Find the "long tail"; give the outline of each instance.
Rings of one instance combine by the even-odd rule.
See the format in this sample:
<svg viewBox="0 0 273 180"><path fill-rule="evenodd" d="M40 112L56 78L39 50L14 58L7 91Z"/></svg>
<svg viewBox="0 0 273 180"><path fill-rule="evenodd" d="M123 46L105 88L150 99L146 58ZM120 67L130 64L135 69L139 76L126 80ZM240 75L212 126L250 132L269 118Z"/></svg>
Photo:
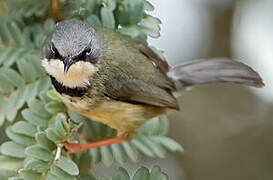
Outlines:
<svg viewBox="0 0 273 180"><path fill-rule="evenodd" d="M248 66L240 62L235 61L227 59L223 59L215 58L217 59L205 60L198 60L190 62L185 64L179 65L171 69L171 70L167 75L174 80L175 80L176 86L178 90L183 89L187 87L201 84L216 83L220 83L229 82L258 87L264 86L263 80L258 73Z"/></svg>

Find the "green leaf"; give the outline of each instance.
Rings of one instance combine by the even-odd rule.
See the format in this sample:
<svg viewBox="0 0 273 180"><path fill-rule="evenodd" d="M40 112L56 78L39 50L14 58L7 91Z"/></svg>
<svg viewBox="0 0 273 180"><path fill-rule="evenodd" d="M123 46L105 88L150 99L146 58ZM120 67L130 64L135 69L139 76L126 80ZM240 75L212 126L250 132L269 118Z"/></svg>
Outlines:
<svg viewBox="0 0 273 180"><path fill-rule="evenodd" d="M101 160L101 154L99 148L94 148L89 150L90 152L90 154L92 158L92 163L95 164L99 163Z"/></svg>
<svg viewBox="0 0 273 180"><path fill-rule="evenodd" d="M118 6L117 16L118 22L123 26L125 25L136 24L140 22L143 16L144 6L144 0L123 0L125 1L121 1L119 7Z"/></svg>
<svg viewBox="0 0 273 180"><path fill-rule="evenodd" d="M9 14L12 17L17 19L33 17L36 16L40 17L45 15L45 14L49 9L49 5L50 1L29 1L19 1L15 3L11 0L8 1L11 1L12 8L10 9Z"/></svg>
<svg viewBox="0 0 273 180"><path fill-rule="evenodd" d="M8 45L15 44L14 39L13 40L12 35L8 26L8 23L10 19L5 18L1 18L2 23L1 24L0 31L2 42L3 44ZM1 16L4 17L6 16Z"/></svg>
<svg viewBox="0 0 273 180"><path fill-rule="evenodd" d="M89 15L91 16L88 16L86 20L88 24L89 23L90 25L101 26L102 25L99 18L97 18L99 17L93 14Z"/></svg>
<svg viewBox="0 0 273 180"><path fill-rule="evenodd" d="M151 173L149 173L149 170L145 167L143 167L139 168L133 177L133 180L168 180L168 176L162 172L161 171L159 167L158 166L154 166L152 169Z"/></svg>
<svg viewBox="0 0 273 180"><path fill-rule="evenodd" d="M46 166L49 165L45 162L38 160L30 160L24 167L25 170L31 170L35 172L42 173L46 172L48 167Z"/></svg>
<svg viewBox="0 0 273 180"><path fill-rule="evenodd" d="M9 80L4 77L5 76L0 75L0 93L6 94L10 94L12 92L13 88L13 86Z"/></svg>
<svg viewBox="0 0 273 180"><path fill-rule="evenodd" d="M142 21L141 21L139 26L141 31L145 34L151 36L149 37L158 38L160 35L160 27L161 21L157 18L150 16L145 17L147 18L142 19Z"/></svg>
<svg viewBox="0 0 273 180"><path fill-rule="evenodd" d="M40 77L41 78L46 76L46 72L44 68L41 66L40 57L35 55L34 56L30 56L26 57L28 58L28 63L31 63L35 70L37 77Z"/></svg>
<svg viewBox="0 0 273 180"><path fill-rule="evenodd" d="M166 135L168 131L169 127L169 121L166 116L161 116L160 118L159 116L160 126L158 130L158 134L161 135Z"/></svg>
<svg viewBox="0 0 273 180"><path fill-rule="evenodd" d="M34 100L38 93L38 89L39 81L32 83L28 86L26 88L25 100L28 102L32 101L33 100Z"/></svg>
<svg viewBox="0 0 273 180"><path fill-rule="evenodd" d="M50 79L47 77L43 78L42 78L38 81L37 86L37 92L41 93L46 92L47 92L49 88L51 85Z"/></svg>
<svg viewBox="0 0 273 180"><path fill-rule="evenodd" d="M21 49L13 47L8 47L4 50L6 51L0 51L0 64L3 64L5 68L6 67L9 67L13 65L15 61L16 62L19 59L26 57L26 54L29 53L27 50L23 49ZM8 62L7 60L8 58Z"/></svg>
<svg viewBox="0 0 273 180"><path fill-rule="evenodd" d="M18 121L20 122L16 122L12 127L12 131L15 133L28 136L33 137L35 137L35 133L37 132L37 128L33 125L27 122L23 121Z"/></svg>
<svg viewBox="0 0 273 180"><path fill-rule="evenodd" d="M113 155L111 151L110 147L106 146L102 146L101 148L100 146L101 155L101 159L103 163L107 166L109 166L113 164Z"/></svg>
<svg viewBox="0 0 273 180"><path fill-rule="evenodd" d="M0 156L0 178L3 179L7 179L9 177L16 175L18 169L22 167L23 162L22 159L15 158L4 156Z"/></svg>
<svg viewBox="0 0 273 180"><path fill-rule="evenodd" d="M11 177L7 180L25 180L23 178L19 177Z"/></svg>
<svg viewBox="0 0 273 180"><path fill-rule="evenodd" d="M147 11L154 11L154 7L149 1L145 0L144 5L144 10Z"/></svg>
<svg viewBox="0 0 273 180"><path fill-rule="evenodd" d="M23 95L24 97L24 89L20 88L17 91L11 95L8 100L6 105L7 107L5 112L4 112L6 115L7 119L11 122L13 122L15 119L17 112L17 110L23 106L24 102Z"/></svg>
<svg viewBox="0 0 273 180"><path fill-rule="evenodd" d="M6 100L2 99L2 97L0 94L0 126L4 123L5 117L6 108L7 108L6 104Z"/></svg>
<svg viewBox="0 0 273 180"><path fill-rule="evenodd" d="M114 158L115 156L116 162L117 160L120 164L124 164L126 161L128 157L127 156L120 144L113 144L112 146L111 144L111 148Z"/></svg>
<svg viewBox="0 0 273 180"><path fill-rule="evenodd" d="M145 144L136 137L137 138L135 138L129 143L131 144L141 152L147 156L150 157L155 157L155 155L151 149Z"/></svg>
<svg viewBox="0 0 273 180"><path fill-rule="evenodd" d="M47 91L42 91L40 92L38 97L40 98L43 103L47 103L51 101L52 99L49 98L47 94Z"/></svg>
<svg viewBox="0 0 273 180"><path fill-rule="evenodd" d="M116 0L102 0L103 4L108 8L113 11L116 7Z"/></svg>
<svg viewBox="0 0 273 180"><path fill-rule="evenodd" d="M143 168L139 168L133 177L133 180L149 180L150 179L149 176L150 176L149 171L147 168L141 167Z"/></svg>
<svg viewBox="0 0 273 180"><path fill-rule="evenodd" d="M27 146L35 143L35 142L34 138L28 136L17 134L12 131L12 127L8 127L6 130L6 133L9 138L15 142L19 144Z"/></svg>
<svg viewBox="0 0 273 180"><path fill-rule="evenodd" d="M169 120L164 116L159 118L154 118L148 121L139 129L138 128L137 134L154 135L166 135L167 131L168 133L169 124Z"/></svg>
<svg viewBox="0 0 273 180"><path fill-rule="evenodd" d="M137 150L136 152L136 149L128 143L123 143L120 145L122 145L125 151L126 152L128 157L130 157L130 159L134 162L138 162L139 160L139 155Z"/></svg>
<svg viewBox="0 0 273 180"><path fill-rule="evenodd" d="M66 134L70 132L70 127L68 123L66 122L66 118L64 114L59 114L56 116L55 123L55 129L58 135L60 135L62 137L66 136Z"/></svg>
<svg viewBox="0 0 273 180"><path fill-rule="evenodd" d="M79 170L76 164L70 159L64 156L61 156L59 161L56 163L54 164L65 172L71 175L79 175Z"/></svg>
<svg viewBox="0 0 273 180"><path fill-rule="evenodd" d="M158 166L154 166L150 173L149 171L146 167L142 167L137 170L135 174L133 174L133 176L132 180L168 180L168 176L163 172L161 170ZM112 179L113 180L130 180L130 177L127 171L123 168L120 168L113 174ZM103 177L98 178L101 180L109 180L111 179L103 176Z"/></svg>
<svg viewBox="0 0 273 180"><path fill-rule="evenodd" d="M61 101L61 99L58 94L55 90L51 89L52 90L49 90L47 94L49 98L50 97L52 100Z"/></svg>
<svg viewBox="0 0 273 180"><path fill-rule="evenodd" d="M13 35L13 39L15 43L16 44L21 46L25 46L26 44L26 42L23 36L21 36L21 31L17 25L14 21L10 21L12 22L8 22L7 24L10 30L12 35Z"/></svg>
<svg viewBox="0 0 273 180"><path fill-rule="evenodd" d="M46 175L46 176L45 180L63 180L61 179L60 179L54 175L50 172Z"/></svg>
<svg viewBox="0 0 273 180"><path fill-rule="evenodd" d="M64 136L59 135L55 130L56 129L48 128L47 128L45 132L46 132L47 138L52 141L56 144L57 144L63 141L64 140Z"/></svg>
<svg viewBox="0 0 273 180"><path fill-rule="evenodd" d="M91 121L87 119L88 120L84 121L84 128L88 138L92 139L92 141L98 141L106 138L106 133L105 133L107 128L110 128L105 125L104 124L92 121Z"/></svg>
<svg viewBox="0 0 273 180"><path fill-rule="evenodd" d="M86 175L80 176L79 180L98 180L98 179L91 174ZM99 180L111 180L109 179L102 179L100 178Z"/></svg>
<svg viewBox="0 0 273 180"><path fill-rule="evenodd" d="M89 151L85 151L85 152L80 153L77 160L74 160L74 162L78 165L80 173L79 171L80 176L81 175L85 175L87 174L91 171L91 167L92 159L90 155Z"/></svg>
<svg viewBox="0 0 273 180"><path fill-rule="evenodd" d="M102 7L100 12L102 23L103 26L110 29L114 29L115 27L115 20L114 15L111 9L104 7Z"/></svg>
<svg viewBox="0 0 273 180"><path fill-rule="evenodd" d="M19 70L23 77L25 81L29 83L34 81L37 77L37 76L34 66L28 61L24 59L19 60L21 61L17 61L17 65Z"/></svg>
<svg viewBox="0 0 273 180"><path fill-rule="evenodd" d="M41 174L34 172L30 170L25 170L23 169L19 171L20 176L23 176L23 179L26 180L40 180L41 178Z"/></svg>
<svg viewBox="0 0 273 180"><path fill-rule="evenodd" d="M35 99L33 100L28 102L28 105L32 112L35 112L33 113L37 114L44 119L49 119L51 117L50 113L47 112L44 107L44 103L39 100Z"/></svg>
<svg viewBox="0 0 273 180"><path fill-rule="evenodd" d="M172 139L164 136L151 136L150 139L161 144L170 151L175 151L182 152L184 151L182 146L178 143Z"/></svg>
<svg viewBox="0 0 273 180"><path fill-rule="evenodd" d="M69 180L76 180L75 176L72 176L67 173L60 168L58 167L54 164L53 164L50 169L50 172L58 178L60 179Z"/></svg>
<svg viewBox="0 0 273 180"><path fill-rule="evenodd" d="M56 148L56 145L51 141L47 138L47 136L45 132L40 132L35 135L36 139L40 146L45 148L49 150L50 151L51 151Z"/></svg>
<svg viewBox="0 0 273 180"><path fill-rule="evenodd" d="M19 109L24 105L25 101L26 88L24 87L19 87L15 93L13 93L17 95L16 96L14 95L16 98L15 97L13 101L15 101L11 103L12 95L9 99L9 105L8 103L9 109L11 106L14 110L14 106L17 111Z"/></svg>
<svg viewBox="0 0 273 180"><path fill-rule="evenodd" d="M119 168L119 170L115 172L112 178L112 180L130 180L130 177L126 170L122 168Z"/></svg>
<svg viewBox="0 0 273 180"><path fill-rule="evenodd" d="M130 36L132 38L137 38L135 37L139 36L140 32L138 28L136 27L138 26L133 25L131 26L126 26L119 29L118 28L118 32L124 35Z"/></svg>
<svg viewBox="0 0 273 180"><path fill-rule="evenodd" d="M34 146L30 146L26 148L25 153L29 156L35 158L39 160L45 161L49 161L53 158L53 154L49 151L46 149L42 147L37 145L32 145Z"/></svg>
<svg viewBox="0 0 273 180"><path fill-rule="evenodd" d="M87 118L79 114L77 114L77 113L70 110L68 112L69 116L73 121L74 122L78 123L82 122L86 122L84 121L89 120Z"/></svg>
<svg viewBox="0 0 273 180"><path fill-rule="evenodd" d="M44 28L46 32L49 33L54 29L55 25L55 23L53 19L48 19L44 22L43 26L43 30Z"/></svg>
<svg viewBox="0 0 273 180"><path fill-rule="evenodd" d="M166 151L161 145L156 143L153 141L148 137L142 135L138 135L139 140L140 140L150 148L158 157L163 158L165 157Z"/></svg>
<svg viewBox="0 0 273 180"><path fill-rule="evenodd" d="M165 173L161 172L161 170L159 166L154 166L152 169L150 176L151 176L150 179L153 180L167 180L169 179L167 175Z"/></svg>
<svg viewBox="0 0 273 180"><path fill-rule="evenodd" d="M0 70L0 74L10 81L14 86L19 87L21 87L25 85L23 78L14 70L9 68L3 68Z"/></svg>
<svg viewBox="0 0 273 180"><path fill-rule="evenodd" d="M25 156L24 147L11 141L10 141L3 143L1 146L1 152L4 156L5 155L18 158L25 158Z"/></svg>
<svg viewBox="0 0 273 180"><path fill-rule="evenodd" d="M40 117L36 114L31 111L29 110L31 109L26 109L22 111L22 115L24 118L25 119L32 124L35 125L43 127L46 127L48 122Z"/></svg>
<svg viewBox="0 0 273 180"><path fill-rule="evenodd" d="M160 123L159 118L155 117L157 118L154 118L146 122L138 131L140 134L151 135L157 134L157 132L161 124Z"/></svg>
<svg viewBox="0 0 273 180"><path fill-rule="evenodd" d="M66 109L63 103L58 102L56 101L52 101L45 105L45 109L50 113L52 114L56 114L60 112L64 112Z"/></svg>

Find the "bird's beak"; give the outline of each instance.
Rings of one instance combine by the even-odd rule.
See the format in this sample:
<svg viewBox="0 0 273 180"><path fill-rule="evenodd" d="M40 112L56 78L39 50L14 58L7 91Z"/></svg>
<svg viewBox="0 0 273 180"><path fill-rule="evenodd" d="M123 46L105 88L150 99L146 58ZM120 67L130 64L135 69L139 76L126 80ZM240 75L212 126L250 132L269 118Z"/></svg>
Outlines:
<svg viewBox="0 0 273 180"><path fill-rule="evenodd" d="M68 71L71 65L75 62L73 58L71 57L67 57L63 60L64 68L64 73L65 75Z"/></svg>

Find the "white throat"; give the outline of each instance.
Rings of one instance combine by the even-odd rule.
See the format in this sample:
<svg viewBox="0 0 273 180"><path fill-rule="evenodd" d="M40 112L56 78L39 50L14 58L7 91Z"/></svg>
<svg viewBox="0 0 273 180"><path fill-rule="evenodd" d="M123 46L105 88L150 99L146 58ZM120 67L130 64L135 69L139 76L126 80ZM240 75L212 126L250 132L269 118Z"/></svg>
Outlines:
<svg viewBox="0 0 273 180"><path fill-rule="evenodd" d="M89 77L93 75L94 73L98 71L98 67L88 62L79 61L72 65L71 66L66 74L64 74L64 65L62 61L55 59L47 60L49 59L43 59L42 61L42 65L45 69L49 75L53 76L56 80L64 85L69 87L71 88L80 87L84 87L89 84Z"/></svg>

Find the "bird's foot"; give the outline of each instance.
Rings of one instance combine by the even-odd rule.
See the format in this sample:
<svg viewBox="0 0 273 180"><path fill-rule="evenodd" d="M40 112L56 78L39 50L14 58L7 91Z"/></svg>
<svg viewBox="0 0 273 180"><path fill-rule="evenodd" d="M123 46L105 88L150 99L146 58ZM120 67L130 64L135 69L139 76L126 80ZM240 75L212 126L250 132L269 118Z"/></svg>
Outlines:
<svg viewBox="0 0 273 180"><path fill-rule="evenodd" d="M69 154L76 153L90 149L99 147L104 146L126 142L126 141L121 138L117 136L118 137L110 138L112 139L108 139L101 141L96 142L89 144L78 145L76 144L70 144L69 142L65 142L64 144L66 148L67 149Z"/></svg>

